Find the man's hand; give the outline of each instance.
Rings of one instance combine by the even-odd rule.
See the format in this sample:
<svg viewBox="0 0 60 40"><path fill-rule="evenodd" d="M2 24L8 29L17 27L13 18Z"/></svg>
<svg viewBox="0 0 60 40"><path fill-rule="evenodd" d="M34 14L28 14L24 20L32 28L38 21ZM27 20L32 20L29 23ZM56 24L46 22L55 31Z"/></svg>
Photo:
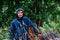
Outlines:
<svg viewBox="0 0 60 40"><path fill-rule="evenodd" d="M42 40L42 34L40 33L38 33L38 39L41 40Z"/></svg>
<svg viewBox="0 0 60 40"><path fill-rule="evenodd" d="M38 34L38 37L41 37L42 35L43 34Z"/></svg>

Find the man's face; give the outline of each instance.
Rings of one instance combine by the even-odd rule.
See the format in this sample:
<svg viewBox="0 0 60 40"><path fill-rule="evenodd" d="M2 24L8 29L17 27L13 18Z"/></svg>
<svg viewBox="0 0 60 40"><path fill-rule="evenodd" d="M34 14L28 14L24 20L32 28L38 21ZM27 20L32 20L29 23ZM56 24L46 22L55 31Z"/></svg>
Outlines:
<svg viewBox="0 0 60 40"><path fill-rule="evenodd" d="M18 17L21 18L23 16L23 12L22 11L18 11Z"/></svg>

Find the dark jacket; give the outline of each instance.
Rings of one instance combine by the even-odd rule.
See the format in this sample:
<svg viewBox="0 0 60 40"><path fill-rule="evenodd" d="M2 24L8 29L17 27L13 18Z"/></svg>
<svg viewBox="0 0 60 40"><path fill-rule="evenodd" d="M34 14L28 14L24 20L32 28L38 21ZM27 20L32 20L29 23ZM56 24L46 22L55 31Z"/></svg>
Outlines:
<svg viewBox="0 0 60 40"><path fill-rule="evenodd" d="M28 35L28 31L29 26L33 28L36 35L37 33L38 35L38 29L36 28L34 23L27 17L23 16L22 19L18 19L18 18L13 19L13 20L10 27L10 39L12 40L17 39L15 40L19 40L19 36L20 37L26 37L26 40L29 40L27 39ZM23 34L26 33L27 35ZM25 35L26 36L24 36L24 35ZM24 39L23 38L23 40L24 40Z"/></svg>

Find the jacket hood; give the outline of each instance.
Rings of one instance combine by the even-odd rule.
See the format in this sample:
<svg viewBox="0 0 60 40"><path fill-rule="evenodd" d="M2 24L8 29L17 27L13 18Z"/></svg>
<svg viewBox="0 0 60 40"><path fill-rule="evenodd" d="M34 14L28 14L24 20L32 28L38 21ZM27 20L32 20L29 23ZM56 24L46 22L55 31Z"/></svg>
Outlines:
<svg viewBox="0 0 60 40"><path fill-rule="evenodd" d="M24 9L23 8L18 8L16 11L16 15L18 20L18 11L22 11L23 13L23 17L24 15ZM22 16L21 20L23 18Z"/></svg>

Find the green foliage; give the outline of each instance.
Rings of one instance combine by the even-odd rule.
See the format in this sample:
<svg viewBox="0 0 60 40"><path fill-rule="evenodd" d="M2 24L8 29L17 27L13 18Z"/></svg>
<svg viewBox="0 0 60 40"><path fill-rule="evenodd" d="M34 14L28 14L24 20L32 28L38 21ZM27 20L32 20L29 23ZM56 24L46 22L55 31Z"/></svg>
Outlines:
<svg viewBox="0 0 60 40"><path fill-rule="evenodd" d="M1 0L0 3L0 40L5 40L3 39L7 40L9 36L7 36L9 33L9 30L8 30L12 20L16 17L16 12L15 12L17 8L18 8L22 7L25 11L25 14L23 15L27 16L33 21L37 24L37 25L39 29L39 26L42 31L42 33L50 32L54 32L58 34L60 34L60 1L58 0L38 0L40 1L36 0ZM7 29L8 31L6 31ZM5 31L5 35L4 33Z"/></svg>

